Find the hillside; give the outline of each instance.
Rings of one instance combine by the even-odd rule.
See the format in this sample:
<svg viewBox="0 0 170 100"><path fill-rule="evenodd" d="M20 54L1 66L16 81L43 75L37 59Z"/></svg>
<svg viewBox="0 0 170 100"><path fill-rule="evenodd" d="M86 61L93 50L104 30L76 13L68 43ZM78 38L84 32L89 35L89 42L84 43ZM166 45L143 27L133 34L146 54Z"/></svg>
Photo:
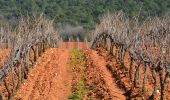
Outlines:
<svg viewBox="0 0 170 100"><path fill-rule="evenodd" d="M22 16L28 16L36 14L39 14L43 12L47 17L52 19L56 17L54 25L60 26L63 24L70 24L76 26L82 26L86 29L94 29L96 23L99 23L99 20L102 15L108 12L113 12L117 11L122 10L130 17L137 15L141 12L141 18L145 18L147 16L161 16L167 14L170 10L170 1L168 0L162 0L164 1L156 0L0 0L0 19L2 20L7 19L5 20L11 23L16 24L17 24L17 20Z"/></svg>

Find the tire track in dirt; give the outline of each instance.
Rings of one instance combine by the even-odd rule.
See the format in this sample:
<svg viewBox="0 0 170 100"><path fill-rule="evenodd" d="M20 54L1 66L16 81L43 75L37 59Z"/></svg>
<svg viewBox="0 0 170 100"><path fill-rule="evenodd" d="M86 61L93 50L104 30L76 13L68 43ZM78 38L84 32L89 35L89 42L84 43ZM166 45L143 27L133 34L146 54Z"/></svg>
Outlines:
<svg viewBox="0 0 170 100"><path fill-rule="evenodd" d="M71 70L67 64L69 56L69 51L65 49L60 49L54 48L52 49L48 49L42 56L37 62L34 69L32 69L28 77L28 79L24 81L24 85L21 86L21 87L14 98L16 100L67 100L68 97L71 93L71 83L72 79Z"/></svg>
<svg viewBox="0 0 170 100"><path fill-rule="evenodd" d="M123 90L120 89L117 85L115 81L117 81L112 78L112 74L108 71L106 67L107 63L104 59L104 58L98 55L97 52L98 51L96 51L92 50L88 51L88 53L93 63L93 65L97 66L99 68L101 75L101 77L102 75L108 88L113 100L126 100L126 97L122 94L124 94Z"/></svg>

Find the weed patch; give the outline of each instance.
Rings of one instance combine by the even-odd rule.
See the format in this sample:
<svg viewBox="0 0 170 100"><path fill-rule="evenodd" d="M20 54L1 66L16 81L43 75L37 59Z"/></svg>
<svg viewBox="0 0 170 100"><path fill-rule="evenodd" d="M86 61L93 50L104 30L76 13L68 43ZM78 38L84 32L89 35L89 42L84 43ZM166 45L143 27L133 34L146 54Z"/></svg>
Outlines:
<svg viewBox="0 0 170 100"><path fill-rule="evenodd" d="M68 97L71 100L82 100L86 98L87 98L88 90L85 84L86 79L84 75L86 70L86 55L84 51L79 49L73 49L71 52L71 57L69 63L71 65L73 73L72 89L72 95Z"/></svg>

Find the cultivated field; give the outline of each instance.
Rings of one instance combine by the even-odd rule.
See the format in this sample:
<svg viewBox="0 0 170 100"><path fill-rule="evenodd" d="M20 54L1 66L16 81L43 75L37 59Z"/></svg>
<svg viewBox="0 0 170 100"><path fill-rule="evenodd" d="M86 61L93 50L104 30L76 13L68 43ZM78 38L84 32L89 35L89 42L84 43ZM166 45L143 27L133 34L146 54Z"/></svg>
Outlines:
<svg viewBox="0 0 170 100"><path fill-rule="evenodd" d="M75 100L170 100L170 84L169 80L170 74L170 29L170 17L154 18L148 18L144 21L140 22L137 17L130 19L127 18L124 13L120 12L113 15L106 15L101 19L100 24L97 25L91 42L83 41L85 42L63 42L55 29L53 28L52 21L46 19L42 16L27 20L28 21L21 20L18 29L13 29L4 25L0 35L1 39L0 64L2 66L0 70L0 99L28 100L69 100L67 99Z"/></svg>

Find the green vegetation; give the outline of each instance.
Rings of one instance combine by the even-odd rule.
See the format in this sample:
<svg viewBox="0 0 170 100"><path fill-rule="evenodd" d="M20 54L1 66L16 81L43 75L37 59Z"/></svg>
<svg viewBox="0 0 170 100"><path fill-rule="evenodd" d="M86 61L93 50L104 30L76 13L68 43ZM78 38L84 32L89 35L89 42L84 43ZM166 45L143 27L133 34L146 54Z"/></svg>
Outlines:
<svg viewBox="0 0 170 100"><path fill-rule="evenodd" d="M130 19L134 16L139 16L141 21L142 20L144 19L148 16L162 16L166 14L169 14L170 10L170 0L0 0L0 23L4 22L8 22L12 25L16 26L18 24L18 20L22 17L26 18L27 16L38 15L43 12L45 16L50 19L55 19L54 22L55 28L56 26L59 31L60 35L64 39L62 40L67 41L71 40L69 39L76 40L78 36L81 42L86 37L89 41L91 38L90 34L92 29L93 31L97 23L100 23L100 19L104 14L117 12L121 10L126 13L126 14Z"/></svg>
<svg viewBox="0 0 170 100"><path fill-rule="evenodd" d="M69 99L72 100L83 100L83 98L86 98L88 91L85 85L85 78L81 77L80 81L79 79L79 84L75 86L73 86L73 89L74 91L70 97L69 95Z"/></svg>
<svg viewBox="0 0 170 100"><path fill-rule="evenodd" d="M68 99L75 100L82 100L87 97L88 90L85 84L86 79L85 78L84 73L86 70L86 66L85 68L86 63L86 59L85 61L86 56L83 50L77 49L73 49L71 52L71 56L70 65L72 66L73 72L74 73L73 78L74 82L72 84L72 95L68 97L70 98Z"/></svg>
<svg viewBox="0 0 170 100"><path fill-rule="evenodd" d="M37 14L44 12L44 13L47 17L51 19L55 17L55 25L58 26L65 26L65 24L69 24L75 26L83 26L83 28L88 29L92 29L94 28L96 23L99 23L99 20L101 16L105 13L109 12L113 12L117 11L122 10L130 17L134 16L139 14L141 8L141 18L143 18L146 16L160 16L164 15L168 12L170 11L170 0L0 0L0 19L3 20L5 19L10 22L14 24L16 24L21 15L26 17L26 16L30 15Z"/></svg>
<svg viewBox="0 0 170 100"><path fill-rule="evenodd" d="M80 72L84 72L86 68L85 65L86 63L85 58L86 60L86 55L83 50L75 48L75 50L74 48L71 52L71 59L70 63L72 67L73 65L74 71Z"/></svg>

